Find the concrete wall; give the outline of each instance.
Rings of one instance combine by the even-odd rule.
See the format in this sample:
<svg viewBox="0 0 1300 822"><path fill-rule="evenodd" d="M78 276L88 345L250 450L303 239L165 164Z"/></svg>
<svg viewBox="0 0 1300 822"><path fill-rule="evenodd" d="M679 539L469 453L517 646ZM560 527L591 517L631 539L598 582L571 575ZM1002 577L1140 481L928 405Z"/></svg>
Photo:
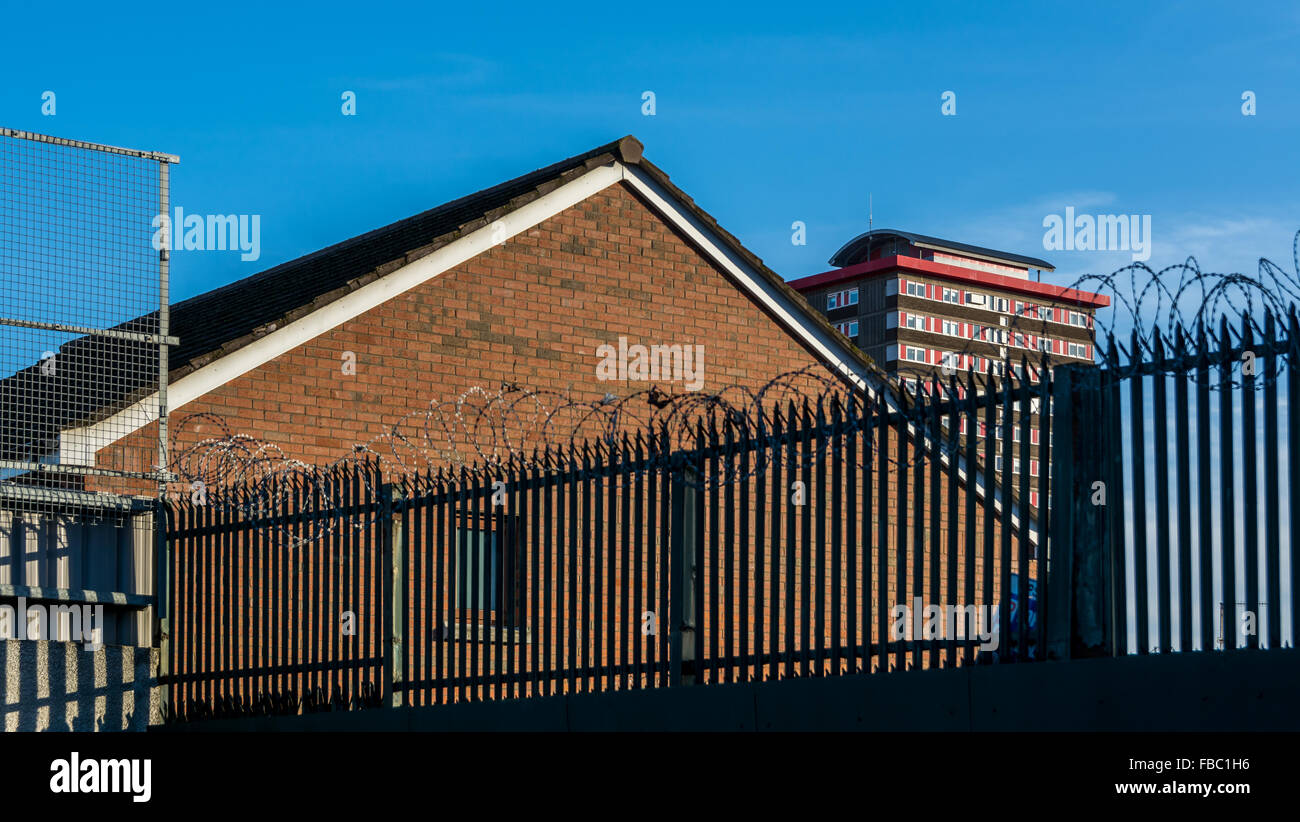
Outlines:
<svg viewBox="0 0 1300 822"><path fill-rule="evenodd" d="M44 641L0 640L0 712L4 731L144 731L152 719L158 721L157 692L152 686L158 650L153 649L106 645L92 652L79 643Z"/></svg>
<svg viewBox="0 0 1300 822"><path fill-rule="evenodd" d="M847 730L876 731L1183 731L1300 730L1300 650L1176 654L1021 665L988 666L739 685L700 686L628 693L571 695L507 702L213 721L167 727L174 730L259 731L494 731L653 731L660 730L765 731Z"/></svg>

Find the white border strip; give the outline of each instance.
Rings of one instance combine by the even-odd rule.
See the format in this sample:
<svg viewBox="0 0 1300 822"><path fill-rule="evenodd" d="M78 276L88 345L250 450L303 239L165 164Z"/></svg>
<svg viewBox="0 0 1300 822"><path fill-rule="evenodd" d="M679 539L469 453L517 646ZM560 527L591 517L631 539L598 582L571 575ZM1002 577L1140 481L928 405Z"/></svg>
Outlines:
<svg viewBox="0 0 1300 822"><path fill-rule="evenodd" d="M172 409L180 408L215 389L475 257L622 180L621 164L616 163L598 168L483 227L324 306L179 379L169 386L169 403ZM65 430L60 437L60 460L66 464L93 465L96 452L157 420L157 393L124 410L89 427Z"/></svg>
<svg viewBox="0 0 1300 822"><path fill-rule="evenodd" d="M626 174L627 181L664 217L672 223L742 284L752 295L799 332L802 337L829 363L847 377L869 396L877 397L875 375L862 370L841 354L844 350L838 340L821 330L798 321L804 311L793 306L788 296L755 271L728 248L714 241L715 237L697 218L672 206L673 199L639 169L629 168ZM1031 518L1027 528L1031 544L1039 541L1035 520ZM957 472L962 481L968 481L963 457L958 457ZM1002 508L1000 488L995 487L993 497L995 511L1000 512ZM979 495L986 496L982 478L977 472L975 479L975 489ZM1013 509L1011 517L1013 527L1019 530L1019 518ZM940 453L940 459L947 463L950 456ZM889 394L883 394L882 401L889 403ZM908 430L916 435L915 427L909 423Z"/></svg>
<svg viewBox="0 0 1300 822"><path fill-rule="evenodd" d="M619 182L626 182L664 218L745 288L751 296L795 332L833 369L838 371L869 396L878 396L875 376L854 362L838 338L805 321L805 311L728 247L698 217L678 207L677 200L640 169L615 162L589 172L488 225L333 302L181 378L169 386L169 404L176 410L217 388L477 256ZM91 426L62 432L60 438L60 461L66 464L93 465L97 452L157 419L156 395ZM1032 519L1029 530L1031 542L1039 541ZM994 488L994 509L1001 510L1000 494ZM958 474L964 480L967 474L959 459ZM983 484L977 475L976 492L984 494ZM1013 512L1012 521L1018 528L1018 519Z"/></svg>

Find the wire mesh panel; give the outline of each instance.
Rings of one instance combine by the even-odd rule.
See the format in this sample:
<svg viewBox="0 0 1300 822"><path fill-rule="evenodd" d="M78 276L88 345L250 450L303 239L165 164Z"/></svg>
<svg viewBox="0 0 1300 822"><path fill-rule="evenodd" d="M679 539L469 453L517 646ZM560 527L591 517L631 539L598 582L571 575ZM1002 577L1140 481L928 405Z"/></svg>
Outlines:
<svg viewBox="0 0 1300 822"><path fill-rule="evenodd" d="M156 490L164 464L167 319L167 221L169 155L108 147L0 128L0 505L18 505L38 511L63 510ZM111 461L98 455L100 448L141 431L150 455L141 460L138 449L113 449Z"/></svg>

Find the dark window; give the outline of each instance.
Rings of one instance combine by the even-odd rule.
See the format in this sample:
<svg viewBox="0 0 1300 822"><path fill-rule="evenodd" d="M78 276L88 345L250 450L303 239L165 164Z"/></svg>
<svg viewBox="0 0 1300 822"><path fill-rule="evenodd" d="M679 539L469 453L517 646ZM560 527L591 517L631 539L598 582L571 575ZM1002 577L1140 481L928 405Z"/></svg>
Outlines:
<svg viewBox="0 0 1300 822"><path fill-rule="evenodd" d="M502 551L498 535L492 531L463 528L458 528L456 536L457 552L457 570L455 601L460 609L475 611L496 610L502 581ZM468 597L462 594L463 589L468 591Z"/></svg>
<svg viewBox="0 0 1300 822"><path fill-rule="evenodd" d="M456 565L453 596L456 610L462 614L491 613L494 623L519 627L515 616L521 616L518 606L521 591L520 534L518 517L501 514L461 517L455 532Z"/></svg>

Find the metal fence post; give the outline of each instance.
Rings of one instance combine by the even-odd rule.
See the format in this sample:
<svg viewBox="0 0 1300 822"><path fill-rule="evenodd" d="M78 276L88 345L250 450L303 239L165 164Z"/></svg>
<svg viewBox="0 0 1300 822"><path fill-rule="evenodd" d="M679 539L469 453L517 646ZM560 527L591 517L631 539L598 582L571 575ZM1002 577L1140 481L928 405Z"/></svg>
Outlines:
<svg viewBox="0 0 1300 822"><path fill-rule="evenodd" d="M168 503L162 498L155 502L155 511L153 521L155 542L153 591L155 601L154 608L154 646L158 648L157 680L163 680L171 675L170 640L170 561L168 535L169 528ZM159 705L163 719L169 716L171 701L171 686L169 682L159 687Z"/></svg>
<svg viewBox="0 0 1300 822"><path fill-rule="evenodd" d="M672 513L671 532L671 558L670 629L672 633L670 656L670 686L693 685L696 681L696 612L695 591L697 546L696 542L697 504L696 498L699 473L687 461L681 460L673 474L671 498Z"/></svg>
<svg viewBox="0 0 1300 822"><path fill-rule="evenodd" d="M387 595L382 598L384 611L382 621L384 636L381 646L384 650L384 707L402 707L403 699L400 689L404 682L404 656L402 644L403 622L406 616L405 593L405 543L401 515L394 512L394 502L402 500L402 491L390 483L381 485L380 494L382 524L381 539L382 568L389 588Z"/></svg>
<svg viewBox="0 0 1300 822"><path fill-rule="evenodd" d="M1073 369L1064 366L1056 368L1052 388L1051 409L1046 409L1052 415L1054 430L1061 433L1060 441L1052 447L1050 468L1053 517L1044 555L1046 564L1046 608L1039 618L1044 620L1046 635L1046 658L1053 660L1069 659L1073 618L1074 510L1077 494L1073 442L1076 429L1072 393Z"/></svg>
<svg viewBox="0 0 1300 822"><path fill-rule="evenodd" d="M1110 488L1113 472L1108 471L1107 452L1119 446L1102 443L1105 432L1111 430L1106 421L1107 407L1101 385L1101 374L1096 368L1060 367L1055 370L1052 402L1053 428L1059 436L1052 448L1052 518L1049 544L1046 623L1048 659L1110 655L1115 627L1111 612L1117 583L1111 562L1111 540L1110 507L1123 488Z"/></svg>

